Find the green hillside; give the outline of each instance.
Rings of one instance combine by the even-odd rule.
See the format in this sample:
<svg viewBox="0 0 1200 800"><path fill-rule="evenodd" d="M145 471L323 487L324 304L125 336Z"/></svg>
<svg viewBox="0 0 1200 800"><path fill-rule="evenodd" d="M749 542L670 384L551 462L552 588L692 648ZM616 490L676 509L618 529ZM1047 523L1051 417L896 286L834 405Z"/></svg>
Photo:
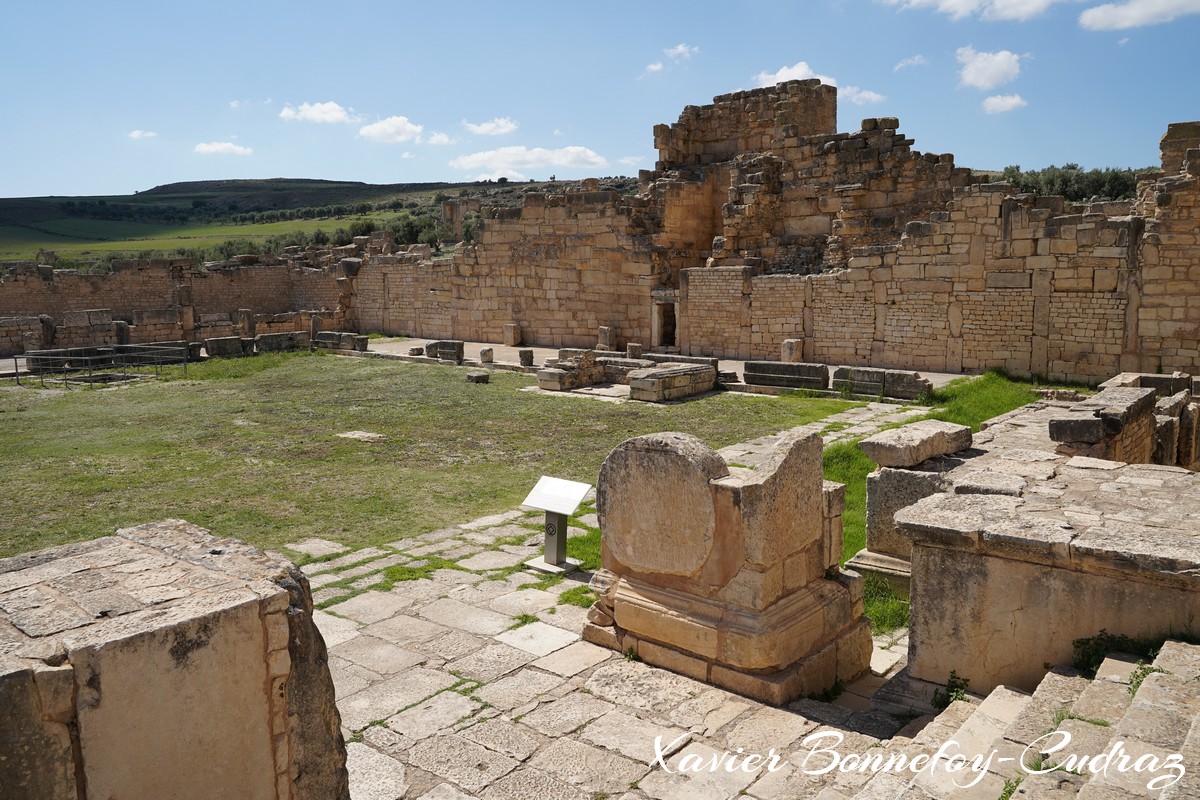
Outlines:
<svg viewBox="0 0 1200 800"><path fill-rule="evenodd" d="M168 184L131 195L0 199L0 261L33 261L41 251L51 251L60 259L58 266L86 267L115 257L184 256L205 259L225 258L232 252L255 252L278 249L289 244L345 243L353 235L391 227L402 242L433 241L449 234L441 225L440 201L450 198L477 198L487 207L519 204L522 192L546 190L561 191L571 183L516 183L498 182L383 184L283 178L278 179L203 181ZM606 188L633 191L632 178L607 179Z"/></svg>

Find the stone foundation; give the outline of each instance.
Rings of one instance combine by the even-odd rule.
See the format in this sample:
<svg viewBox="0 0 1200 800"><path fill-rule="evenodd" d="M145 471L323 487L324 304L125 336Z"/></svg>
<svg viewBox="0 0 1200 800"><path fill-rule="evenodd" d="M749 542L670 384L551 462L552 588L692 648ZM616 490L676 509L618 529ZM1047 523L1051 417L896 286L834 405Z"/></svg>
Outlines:
<svg viewBox="0 0 1200 800"><path fill-rule="evenodd" d="M729 467L718 455L691 435L668 433L632 438L615 449L603 464L597 489L603 564L612 578L604 583L584 635L590 640L619 650L636 652L644 660L773 704L830 689L838 680L846 684L867 671L871 647L869 625L862 616L862 581L856 574L839 570L841 539L839 485L826 490L821 475L821 439L814 435L792 434L781 439L774 453L755 470Z"/></svg>
<svg viewBox="0 0 1200 800"><path fill-rule="evenodd" d="M289 563L232 540L219 539L183 521L171 520L122 530L113 536L0 560L0 718L0 785L11 800L84 797L179 798L237 797L257 800L348 799L344 743L323 641L314 624L307 578Z"/></svg>

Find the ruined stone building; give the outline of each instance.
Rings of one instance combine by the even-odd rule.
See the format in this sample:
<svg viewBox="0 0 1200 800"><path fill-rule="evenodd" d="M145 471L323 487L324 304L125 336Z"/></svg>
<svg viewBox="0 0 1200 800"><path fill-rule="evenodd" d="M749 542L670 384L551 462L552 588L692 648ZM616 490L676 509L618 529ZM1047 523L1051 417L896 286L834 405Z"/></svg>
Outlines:
<svg viewBox="0 0 1200 800"><path fill-rule="evenodd" d="M478 240L447 257L432 257L426 247L396 248L379 235L324 253L292 253L292 263L201 272L180 264L132 262L111 277L64 276L45 267L15 270L0 288L0 342L4 352L103 339L124 321L129 341L246 334L251 323L308 330L298 311L321 311L326 329L572 347L594 345L601 325L615 331L619 342L693 355L776 359L784 339L801 340L803 361L960 372L992 368L1095 383L1119 372L1200 369L1200 232L1200 122L1172 124L1161 142L1162 171L1143 176L1137 201L1070 205L1061 198L1018 194L1005 184L985 184L947 155L922 154L899 132L896 118L865 119L856 133L837 133L836 89L811 79L717 97L711 105L686 107L675 124L656 126L657 169L642 172L636 196L600 191L596 182L560 195L528 193L518 208L484 209ZM64 320L65 312L109 308L116 320Z"/></svg>

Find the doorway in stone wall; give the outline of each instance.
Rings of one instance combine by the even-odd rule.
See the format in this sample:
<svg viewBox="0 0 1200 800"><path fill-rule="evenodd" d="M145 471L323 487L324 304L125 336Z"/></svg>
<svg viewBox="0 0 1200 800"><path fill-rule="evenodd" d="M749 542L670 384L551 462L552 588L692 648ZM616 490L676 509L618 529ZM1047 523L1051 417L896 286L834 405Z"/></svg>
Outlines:
<svg viewBox="0 0 1200 800"><path fill-rule="evenodd" d="M673 291L670 295L656 291L654 295L654 306L650 315L650 349L662 351L669 353L678 353L679 345L677 333L678 327L676 313L679 302L679 295Z"/></svg>

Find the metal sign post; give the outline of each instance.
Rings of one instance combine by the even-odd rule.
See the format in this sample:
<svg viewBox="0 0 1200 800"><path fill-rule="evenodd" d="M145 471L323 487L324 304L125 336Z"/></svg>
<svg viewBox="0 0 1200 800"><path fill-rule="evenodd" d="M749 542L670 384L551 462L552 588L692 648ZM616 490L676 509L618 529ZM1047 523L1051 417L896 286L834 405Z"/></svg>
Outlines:
<svg viewBox="0 0 1200 800"><path fill-rule="evenodd" d="M572 572L579 567L580 561L567 557L568 518L577 508L592 487L588 484L543 476L521 505L545 511L544 542L544 557L531 559L524 564L538 570L558 574Z"/></svg>

